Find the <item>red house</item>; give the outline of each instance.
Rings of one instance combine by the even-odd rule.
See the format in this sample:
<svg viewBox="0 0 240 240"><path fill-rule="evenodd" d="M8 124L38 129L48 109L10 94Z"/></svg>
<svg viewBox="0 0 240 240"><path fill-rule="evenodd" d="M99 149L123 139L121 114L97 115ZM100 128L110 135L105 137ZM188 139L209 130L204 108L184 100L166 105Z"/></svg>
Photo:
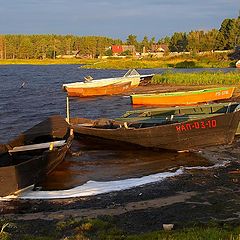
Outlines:
<svg viewBox="0 0 240 240"><path fill-rule="evenodd" d="M117 55L122 53L123 51L123 47L120 45L112 45L111 47L113 55Z"/></svg>

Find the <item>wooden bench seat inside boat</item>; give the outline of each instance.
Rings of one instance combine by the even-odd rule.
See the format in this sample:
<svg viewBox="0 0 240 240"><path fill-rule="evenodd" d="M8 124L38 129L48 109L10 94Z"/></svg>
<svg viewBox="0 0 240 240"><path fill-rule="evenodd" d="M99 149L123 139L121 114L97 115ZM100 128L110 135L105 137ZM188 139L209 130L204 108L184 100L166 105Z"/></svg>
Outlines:
<svg viewBox="0 0 240 240"><path fill-rule="evenodd" d="M53 147L59 147L64 145L66 141L65 140L61 140L59 141L55 141L43 143L27 145L14 147L14 148L9 150L9 153L19 152L24 151L28 151L40 149L44 149L49 148L52 143Z"/></svg>

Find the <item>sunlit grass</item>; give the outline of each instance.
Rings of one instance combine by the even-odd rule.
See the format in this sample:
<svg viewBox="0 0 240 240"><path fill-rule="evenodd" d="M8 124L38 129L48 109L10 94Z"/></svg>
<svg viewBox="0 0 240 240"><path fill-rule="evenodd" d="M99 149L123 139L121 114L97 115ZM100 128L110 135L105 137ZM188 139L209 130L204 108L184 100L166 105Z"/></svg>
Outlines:
<svg viewBox="0 0 240 240"><path fill-rule="evenodd" d="M195 56L195 57L187 55L173 57L153 58L145 58L141 59L125 58L123 59L111 58L103 60L99 60L96 62L84 65L83 68L112 69L127 69L134 68L138 69L155 68L222 68L235 67L235 61L229 60L226 54L224 55L219 54L219 55Z"/></svg>
<svg viewBox="0 0 240 240"><path fill-rule="evenodd" d="M240 227L232 227L229 225L224 225L220 227L218 224L213 223L209 223L208 226L202 226L190 227L175 229L168 231L161 230L144 233L130 234L118 228L115 223L110 217L104 220L99 219L85 220L84 222L80 221L75 223L74 230L75 233L70 237L68 239L82 239L113 240L117 239L126 240L187 240L185 239L194 240L203 240L207 239L216 240L240 240ZM80 225L77 228L76 225Z"/></svg>
<svg viewBox="0 0 240 240"><path fill-rule="evenodd" d="M61 64L90 64L94 62L95 62L95 60L85 59L42 59L44 60L36 59L9 59L7 60L0 60L0 66L1 64L4 65L19 64L19 65L23 64L36 65L44 65Z"/></svg>
<svg viewBox="0 0 240 240"><path fill-rule="evenodd" d="M188 73L180 73L166 72L162 74L155 74L152 80L152 83L159 84L169 84L190 85L215 85L213 84L222 85L236 85L240 83L240 74L237 72L230 72L226 73L220 72L214 72Z"/></svg>
<svg viewBox="0 0 240 240"><path fill-rule="evenodd" d="M146 58L138 59L129 57L125 58L116 58L112 57L107 59L54 59L46 59L42 60L34 59L18 59L0 60L0 64L28 64L39 65L62 64L83 64L82 68L97 69L129 69L134 68L138 69L155 68L222 68L235 67L235 61L231 61L226 54L214 54L216 55L198 56L193 56L187 55L171 57L167 56L162 58Z"/></svg>
<svg viewBox="0 0 240 240"><path fill-rule="evenodd" d="M198 227L194 228L188 228L181 230L176 230L168 232L164 231L159 231L143 234L129 236L124 239L129 240L160 240L158 239L165 240L217 240L240 240L240 234L239 230L235 230L231 232L228 231L228 230L217 227L203 228Z"/></svg>

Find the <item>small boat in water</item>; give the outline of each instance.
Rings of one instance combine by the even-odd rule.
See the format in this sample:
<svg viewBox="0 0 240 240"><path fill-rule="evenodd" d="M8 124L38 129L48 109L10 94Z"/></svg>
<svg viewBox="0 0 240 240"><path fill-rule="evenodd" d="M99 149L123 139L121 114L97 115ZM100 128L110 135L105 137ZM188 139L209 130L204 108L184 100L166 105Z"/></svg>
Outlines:
<svg viewBox="0 0 240 240"><path fill-rule="evenodd" d="M194 106L182 106L163 108L150 108L128 111L120 117L115 119L117 121L127 122L128 124L135 123L151 123L151 124L164 122L168 119L172 119L172 121L179 122L183 122L189 120L200 119L205 118L209 116L216 116L220 114L224 114L236 111L240 106L240 104L236 102L228 102L224 103L203 104ZM236 133L236 135L240 135L240 125L239 123Z"/></svg>
<svg viewBox="0 0 240 240"><path fill-rule="evenodd" d="M133 69L129 69L127 72L127 73L124 74L124 77L133 77L135 76L140 77L140 82L142 86L142 82L143 83L144 83L143 85L145 85L150 82L152 78L155 74L140 74L136 71L138 70Z"/></svg>
<svg viewBox="0 0 240 240"><path fill-rule="evenodd" d="M109 84L105 86L93 87L88 87L90 88L84 87L84 88L77 86L67 87L66 90L68 94L68 96L75 97L84 97L99 96L110 95L119 94L126 91L132 89L130 80L129 82L121 82L117 83Z"/></svg>
<svg viewBox="0 0 240 240"><path fill-rule="evenodd" d="M227 99L231 98L235 88L233 87L221 87L219 88L215 88L199 90L195 91L177 92L162 93L142 94L137 94L131 95L131 101L133 105L169 105L173 106L180 105L188 105L200 103L204 102L208 102L218 100Z"/></svg>
<svg viewBox="0 0 240 240"><path fill-rule="evenodd" d="M41 181L59 165L64 159L73 139L73 135L69 125L63 117L57 115L48 118L21 134L15 139L6 144L0 145L0 177L1 181L0 194L1 197L16 193L16 192L33 185L37 184Z"/></svg>
<svg viewBox="0 0 240 240"><path fill-rule="evenodd" d="M91 76L87 77L84 82L77 82L65 84L62 85L63 90L65 90L68 94L68 96L91 96L110 95L115 94L114 91L117 95L118 94L127 90L130 88L132 88L136 87L140 84L141 76L136 70L134 71L128 71L124 76L120 77L112 78L98 79L94 80ZM143 75L143 77L148 77L151 75Z"/></svg>
<svg viewBox="0 0 240 240"><path fill-rule="evenodd" d="M239 109L236 109L236 111L228 113L209 116L204 117L200 119L192 119L180 122L178 122L173 118L167 118L163 121L154 123L141 123L137 122L129 123L121 121L111 120L95 120L80 118L71 119L71 123L75 134L79 137L88 137L100 139L108 139L110 143L113 142L123 142L138 145L145 147L175 150L193 150L215 145L226 144L232 143L239 123L240 115Z"/></svg>

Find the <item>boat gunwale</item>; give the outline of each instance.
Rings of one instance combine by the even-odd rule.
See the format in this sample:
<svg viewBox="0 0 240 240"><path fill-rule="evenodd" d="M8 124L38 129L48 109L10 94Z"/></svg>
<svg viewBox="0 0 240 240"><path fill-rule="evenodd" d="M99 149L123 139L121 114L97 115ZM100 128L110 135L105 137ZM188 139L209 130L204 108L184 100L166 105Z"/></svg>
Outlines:
<svg viewBox="0 0 240 240"><path fill-rule="evenodd" d="M229 90L228 89L232 91L233 90L234 92L235 87L219 87L221 88L204 89L192 91L178 92L171 92L155 93L137 94L132 94L131 97L133 98L152 97L156 97L160 96L161 97L178 96L180 95L180 96L184 95L184 96L188 95L192 95L205 93L209 93L219 91Z"/></svg>
<svg viewBox="0 0 240 240"><path fill-rule="evenodd" d="M62 85L62 86L64 89L69 88L86 88L101 87L106 86L117 83L117 82L121 83L124 81L129 82L127 81L132 82L133 80L131 79L139 79L140 82L140 77L138 76L130 76L128 77L117 77L113 78L99 79L93 80L89 82L81 82L67 83ZM104 84L99 86L95 84ZM116 81L116 82L112 82L112 81ZM92 85L94 86L91 86Z"/></svg>
<svg viewBox="0 0 240 240"><path fill-rule="evenodd" d="M238 102L230 102L226 103L213 103L209 104L209 103L204 104L192 105L177 106L173 107L162 107L164 108L158 107L148 108L137 110L133 110L127 111L118 118L123 118L127 119L136 114L137 115L140 117L149 117L149 113L151 117L152 115L153 117L152 113L158 114L162 114L172 111L181 111L195 109L206 109L210 108L214 109L219 107L219 109L225 107L230 107L234 105L240 105L240 103ZM175 113L173 114L177 114L179 113Z"/></svg>
<svg viewBox="0 0 240 240"><path fill-rule="evenodd" d="M169 120L169 123L156 125L143 128L135 128L130 126L126 128L125 126L124 128L124 121L116 121L115 123L113 119L113 123L118 124L119 124L119 126L118 128L105 128L90 126L80 126L80 124L74 124L72 127L78 129L76 128L92 129L100 131L121 131L126 130L131 131L129 130L138 131L142 131L146 129L150 129L150 130L158 128L173 126L189 123L195 122L196 120L197 119L190 120L192 119L181 122L170 122ZM200 120L202 121L206 119L207 120L212 119L210 118L217 117L223 115L227 115L235 113L233 112L229 112L227 113L220 113L213 116L208 116L205 118L201 118ZM131 124L127 122L125 122L128 124ZM120 126L121 124L122 126L121 128ZM239 111L240 111L240 110L236 110ZM137 123L136 121L135 123ZM134 125L134 122L133 123Z"/></svg>

